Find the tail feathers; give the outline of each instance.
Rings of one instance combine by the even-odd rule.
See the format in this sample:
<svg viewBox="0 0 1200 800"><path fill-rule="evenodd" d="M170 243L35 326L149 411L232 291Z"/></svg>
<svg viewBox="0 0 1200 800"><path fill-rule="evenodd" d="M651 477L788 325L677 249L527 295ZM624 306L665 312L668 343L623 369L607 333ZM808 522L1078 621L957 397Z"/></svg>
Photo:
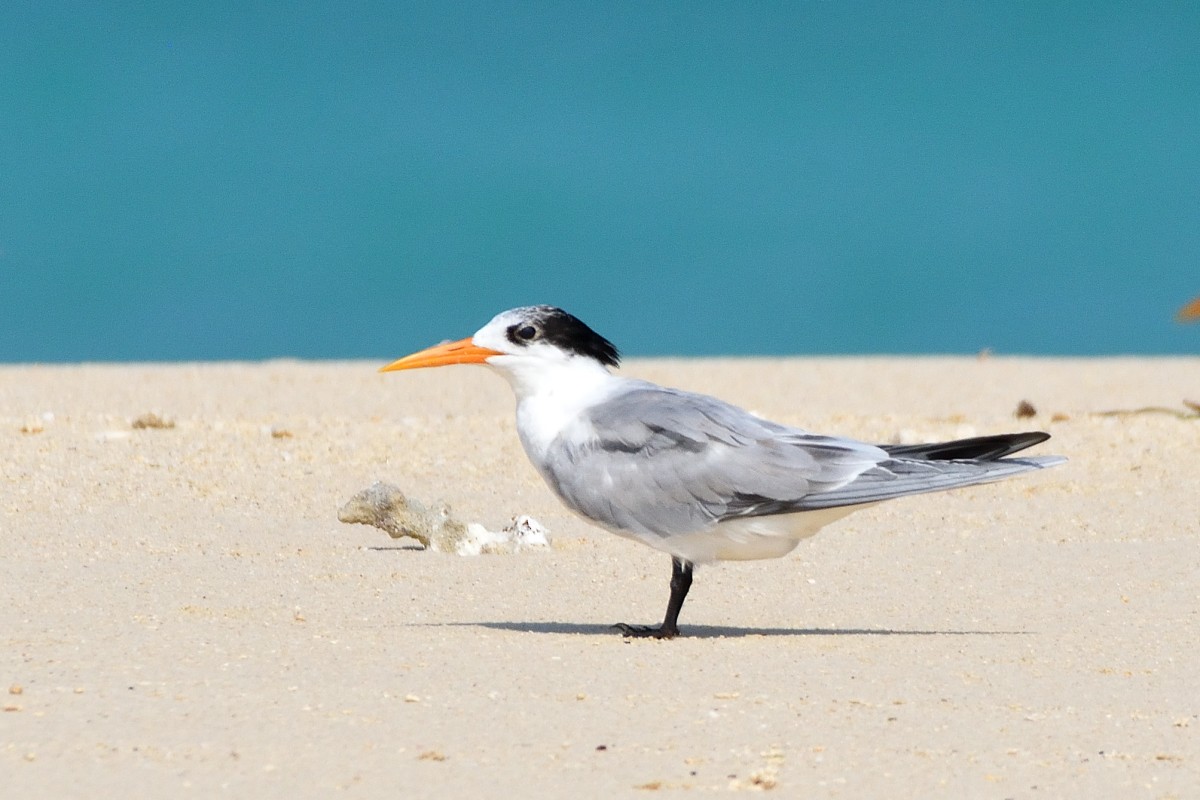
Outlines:
<svg viewBox="0 0 1200 800"><path fill-rule="evenodd" d="M936 460L904 457L884 462L878 466L863 473L847 484L831 491L815 493L802 498L798 504L798 510L805 510L871 503L903 496L932 492L998 481L1025 472L1051 467L1066 462L1066 458L1059 456L1037 456L994 460Z"/></svg>
<svg viewBox="0 0 1200 800"><path fill-rule="evenodd" d="M969 459L987 461L995 461L1050 439L1050 434L1038 431L1004 434L970 438L946 442L900 445L880 445L889 455L899 458L937 461Z"/></svg>
<svg viewBox="0 0 1200 800"><path fill-rule="evenodd" d="M979 437L941 443L880 446L890 457L867 469L844 484L831 489L813 492L794 499L773 499L760 496L736 496L730 501L726 518L758 516L871 504L889 499L999 481L1023 473L1055 466L1068 461L1065 457L1053 455L1004 458L1051 438L1042 431Z"/></svg>

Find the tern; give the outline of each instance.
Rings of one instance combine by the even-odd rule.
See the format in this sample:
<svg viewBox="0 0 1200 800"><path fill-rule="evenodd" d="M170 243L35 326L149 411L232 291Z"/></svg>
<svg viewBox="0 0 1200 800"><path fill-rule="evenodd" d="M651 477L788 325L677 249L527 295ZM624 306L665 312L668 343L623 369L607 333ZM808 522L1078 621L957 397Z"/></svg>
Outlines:
<svg viewBox="0 0 1200 800"><path fill-rule="evenodd" d="M430 347L383 366L381 372L460 364L484 364L506 378L516 397L517 432L527 456L551 489L569 509L602 528L671 555L670 601L661 626L616 625L626 636L668 639L678 635L678 616L691 585L694 565L715 561L779 558L828 524L862 508L893 498L990 482L1063 463L1063 456L1008 457L1050 438L1045 432L1001 434L932 444L879 445L819 434L772 422L716 398L612 374L620 358L615 346L573 315L552 306L530 306L501 312L471 337Z"/></svg>

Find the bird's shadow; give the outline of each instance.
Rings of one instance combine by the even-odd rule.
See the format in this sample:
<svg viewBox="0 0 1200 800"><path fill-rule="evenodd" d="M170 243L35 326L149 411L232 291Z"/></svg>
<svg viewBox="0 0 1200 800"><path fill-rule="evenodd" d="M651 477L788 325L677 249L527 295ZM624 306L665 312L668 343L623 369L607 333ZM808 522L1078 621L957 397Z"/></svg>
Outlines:
<svg viewBox="0 0 1200 800"><path fill-rule="evenodd" d="M1028 631L988 630L904 630L880 628L756 628L704 625L681 625L680 637L706 639L727 638L799 636L1003 636L1028 635ZM473 622L439 623L426 623L438 627L475 627L523 633L621 637L621 632L616 626L590 623L477 621Z"/></svg>

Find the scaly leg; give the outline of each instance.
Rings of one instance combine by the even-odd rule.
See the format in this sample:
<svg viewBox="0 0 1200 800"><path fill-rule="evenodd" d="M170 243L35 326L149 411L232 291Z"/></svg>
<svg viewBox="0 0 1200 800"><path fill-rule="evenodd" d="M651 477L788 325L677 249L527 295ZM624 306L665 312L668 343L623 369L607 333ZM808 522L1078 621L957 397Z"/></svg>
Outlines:
<svg viewBox="0 0 1200 800"><path fill-rule="evenodd" d="M691 563L673 557L672 564L672 576L670 582L671 593L664 621L659 627L641 626L634 626L623 623L614 624L626 637L666 639L674 638L679 632L677 625L678 616L692 583L693 567Z"/></svg>

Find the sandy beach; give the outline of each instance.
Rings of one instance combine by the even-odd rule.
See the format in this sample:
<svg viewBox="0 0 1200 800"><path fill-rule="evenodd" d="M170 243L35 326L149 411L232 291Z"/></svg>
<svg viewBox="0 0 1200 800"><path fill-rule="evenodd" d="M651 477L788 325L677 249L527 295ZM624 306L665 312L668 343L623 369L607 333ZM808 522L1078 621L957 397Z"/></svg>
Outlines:
<svg viewBox="0 0 1200 800"><path fill-rule="evenodd" d="M1200 421L1183 401L1200 401L1200 358L1056 359L936 357L631 361L623 372L719 396L784 423L886 443L1041 428L1055 437L1034 452L1068 455L1070 464L1004 483L890 502L845 518L783 559L698 568L677 641L623 640L612 623L658 623L667 599L668 557L590 527L561 508L519 450L508 386L486 370L468 367L383 376L368 362L0 367L0 701L0 757L5 797L219 796L254 797L601 797L763 790L790 797L1200 797ZM549 551L463 557L425 551L374 528L338 522L338 506L378 479L428 503L444 499L460 517L498 529L518 513L535 516L554 537ZM151 412L163 426L132 427ZM1023 399L1037 414L1013 418Z"/></svg>

